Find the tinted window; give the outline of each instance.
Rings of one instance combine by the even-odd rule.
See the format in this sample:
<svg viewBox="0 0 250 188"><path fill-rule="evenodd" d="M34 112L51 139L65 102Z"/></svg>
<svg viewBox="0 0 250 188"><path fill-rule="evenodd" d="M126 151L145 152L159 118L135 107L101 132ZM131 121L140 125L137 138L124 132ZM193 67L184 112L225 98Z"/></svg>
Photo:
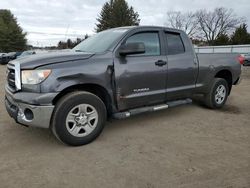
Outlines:
<svg viewBox="0 0 250 188"><path fill-rule="evenodd" d="M170 33L166 33L168 50L168 54L170 55L184 53L185 51L183 43L179 34Z"/></svg>
<svg viewBox="0 0 250 188"><path fill-rule="evenodd" d="M140 42L144 43L145 47L145 53L140 55L160 55L160 46L158 33L154 32L148 32L146 33L139 33L132 36L127 39L126 43L133 43Z"/></svg>

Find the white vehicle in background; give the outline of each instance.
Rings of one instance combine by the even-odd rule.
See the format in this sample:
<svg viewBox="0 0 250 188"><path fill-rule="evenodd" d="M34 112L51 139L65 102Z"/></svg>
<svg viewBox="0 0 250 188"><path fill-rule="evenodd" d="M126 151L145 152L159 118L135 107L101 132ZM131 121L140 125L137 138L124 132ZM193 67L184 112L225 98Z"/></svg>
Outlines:
<svg viewBox="0 0 250 188"><path fill-rule="evenodd" d="M36 54L36 52L34 51L25 51L21 53L22 54L17 57L17 58L21 58L27 56Z"/></svg>

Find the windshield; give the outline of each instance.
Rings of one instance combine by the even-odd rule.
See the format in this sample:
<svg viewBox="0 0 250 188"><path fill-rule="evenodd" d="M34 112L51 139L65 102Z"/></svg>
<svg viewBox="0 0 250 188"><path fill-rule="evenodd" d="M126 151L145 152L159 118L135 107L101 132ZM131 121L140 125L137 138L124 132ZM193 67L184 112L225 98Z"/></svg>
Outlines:
<svg viewBox="0 0 250 188"><path fill-rule="evenodd" d="M100 32L94 35L83 41L75 47L73 49L74 51L89 52L98 53L107 51L109 47L127 31L129 29L119 28L117 29L112 29Z"/></svg>

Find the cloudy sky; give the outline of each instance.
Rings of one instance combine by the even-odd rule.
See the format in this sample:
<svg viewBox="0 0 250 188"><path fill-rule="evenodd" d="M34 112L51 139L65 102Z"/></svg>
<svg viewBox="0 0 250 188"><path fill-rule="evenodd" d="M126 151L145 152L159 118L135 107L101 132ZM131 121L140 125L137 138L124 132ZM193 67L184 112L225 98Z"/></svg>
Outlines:
<svg viewBox="0 0 250 188"><path fill-rule="evenodd" d="M56 45L59 40L64 40L67 38L75 39L77 37L82 37L87 33L93 35L97 16L106 0L0 0L0 9L10 9L17 18L19 23L24 30L24 31L28 33L27 37L29 44L40 46ZM190 1L184 0L127 0L129 4L133 6L140 16L141 21L141 25L164 25L166 18L166 12L171 10L178 11L194 11L198 9L206 9L210 10L222 6L228 8L232 8L237 15L244 17L248 20L249 29L250 31L250 1L248 0L203 0L194 0Z"/></svg>

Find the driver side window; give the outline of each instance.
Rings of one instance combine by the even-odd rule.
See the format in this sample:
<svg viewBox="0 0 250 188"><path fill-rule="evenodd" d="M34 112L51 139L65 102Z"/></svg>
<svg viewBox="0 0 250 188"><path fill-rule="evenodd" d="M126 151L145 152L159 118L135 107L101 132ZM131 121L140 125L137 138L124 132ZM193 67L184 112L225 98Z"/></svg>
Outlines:
<svg viewBox="0 0 250 188"><path fill-rule="evenodd" d="M137 43L139 42L144 43L145 47L145 52L144 54L140 54L140 56L159 56L160 54L160 45L158 32L144 32L142 33L138 33L131 36L126 40L126 43Z"/></svg>

